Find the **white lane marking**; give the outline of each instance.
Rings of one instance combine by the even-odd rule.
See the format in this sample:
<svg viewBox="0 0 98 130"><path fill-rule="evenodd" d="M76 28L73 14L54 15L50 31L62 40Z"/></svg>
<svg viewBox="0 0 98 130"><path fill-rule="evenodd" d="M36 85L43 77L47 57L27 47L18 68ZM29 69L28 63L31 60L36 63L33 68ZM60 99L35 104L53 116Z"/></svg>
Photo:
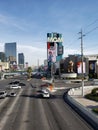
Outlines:
<svg viewBox="0 0 98 130"><path fill-rule="evenodd" d="M26 125L28 124L24 122L28 120L29 106L30 98L26 98L25 103L23 108L24 108L22 112L21 119L21 124L19 128L19 130L27 130ZM29 88L29 93L28 96L30 94L31 90Z"/></svg>
<svg viewBox="0 0 98 130"><path fill-rule="evenodd" d="M7 96L4 100L3 98L2 101L0 103L0 112L1 110L4 105L4 103L5 105L8 100Z"/></svg>
<svg viewBox="0 0 98 130"><path fill-rule="evenodd" d="M41 124L43 124L45 129L48 130L50 130L49 124L45 114L44 108L42 104L42 100L39 100L40 111L42 116L41 115L42 121L43 123Z"/></svg>
<svg viewBox="0 0 98 130"><path fill-rule="evenodd" d="M3 130L4 127L9 117L9 116L13 110L16 103L20 97L18 96L22 93L23 89L21 89L19 93L19 95L17 95L14 101L9 110L6 111L5 115L0 122L0 129Z"/></svg>

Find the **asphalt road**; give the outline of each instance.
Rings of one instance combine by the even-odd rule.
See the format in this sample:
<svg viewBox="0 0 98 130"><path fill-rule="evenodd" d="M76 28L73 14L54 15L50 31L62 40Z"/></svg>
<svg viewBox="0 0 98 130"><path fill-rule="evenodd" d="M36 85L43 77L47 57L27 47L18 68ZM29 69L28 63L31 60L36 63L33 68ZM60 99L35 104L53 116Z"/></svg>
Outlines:
<svg viewBox="0 0 98 130"><path fill-rule="evenodd" d="M56 92L52 93L52 95L50 99L44 99L41 97L40 96L40 85L42 84L41 80L35 79L30 80L32 81L26 81L26 79L22 79L22 81L26 83L26 86L24 86L20 89L16 90L17 92L17 96L15 97L7 97L4 99L0 99L0 130L93 130L80 116L76 113L65 103L63 99L63 95L66 90L66 89L70 87L70 86L62 84L64 83L57 82L56 84L58 87L63 86L66 88L62 90L57 90ZM4 85L5 83L5 87L8 84L9 80L1 82L0 81L0 85ZM6 89L6 88L7 87L3 88Z"/></svg>

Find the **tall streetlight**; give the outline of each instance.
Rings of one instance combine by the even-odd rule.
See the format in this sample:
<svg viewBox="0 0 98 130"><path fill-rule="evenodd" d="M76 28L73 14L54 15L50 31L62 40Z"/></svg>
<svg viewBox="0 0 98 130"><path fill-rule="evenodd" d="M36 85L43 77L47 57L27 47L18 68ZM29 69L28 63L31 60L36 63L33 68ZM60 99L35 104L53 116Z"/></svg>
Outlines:
<svg viewBox="0 0 98 130"><path fill-rule="evenodd" d="M83 37L86 35L83 35L82 28L80 32L79 32L81 36L80 37L79 39L81 39L81 61L82 65L81 63L82 76L82 96L84 96L84 80L83 67L83 58L84 60L83 55Z"/></svg>

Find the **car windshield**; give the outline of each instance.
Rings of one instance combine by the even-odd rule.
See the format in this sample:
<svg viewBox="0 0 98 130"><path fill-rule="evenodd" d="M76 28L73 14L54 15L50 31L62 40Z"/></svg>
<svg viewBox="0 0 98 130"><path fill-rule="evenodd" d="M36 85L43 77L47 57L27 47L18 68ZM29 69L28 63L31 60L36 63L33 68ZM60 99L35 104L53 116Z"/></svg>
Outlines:
<svg viewBox="0 0 98 130"><path fill-rule="evenodd" d="M0 92L0 95L4 94L4 92Z"/></svg>
<svg viewBox="0 0 98 130"><path fill-rule="evenodd" d="M11 93L11 95L14 95L16 93Z"/></svg>

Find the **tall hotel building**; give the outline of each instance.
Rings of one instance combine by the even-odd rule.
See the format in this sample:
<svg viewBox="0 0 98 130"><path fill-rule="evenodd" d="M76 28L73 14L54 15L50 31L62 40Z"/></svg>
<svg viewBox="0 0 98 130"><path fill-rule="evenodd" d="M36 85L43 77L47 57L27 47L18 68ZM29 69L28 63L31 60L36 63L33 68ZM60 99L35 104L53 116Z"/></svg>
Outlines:
<svg viewBox="0 0 98 130"><path fill-rule="evenodd" d="M12 64L15 63L13 62L17 63L17 55L16 42L11 42L13 43L5 43L5 49L4 47L5 51L6 61L9 61L11 65Z"/></svg>
<svg viewBox="0 0 98 130"><path fill-rule="evenodd" d="M25 68L24 67L24 54L22 53L18 53L18 65L20 68L21 69Z"/></svg>

